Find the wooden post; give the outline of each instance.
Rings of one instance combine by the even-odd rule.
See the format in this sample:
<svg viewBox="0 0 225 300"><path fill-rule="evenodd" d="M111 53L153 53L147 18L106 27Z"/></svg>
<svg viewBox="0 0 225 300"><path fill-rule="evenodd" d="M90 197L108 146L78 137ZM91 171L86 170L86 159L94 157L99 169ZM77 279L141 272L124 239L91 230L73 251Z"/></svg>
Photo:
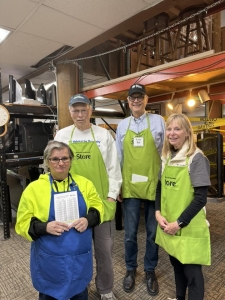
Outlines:
<svg viewBox="0 0 225 300"><path fill-rule="evenodd" d="M73 124L73 122L70 116L68 108L68 104L70 99L72 95L79 93L79 83L78 79L79 75L78 76L79 65L73 64L61 64L57 65L57 90L58 104L57 108L58 116L58 121L59 129L61 129L72 124Z"/></svg>
<svg viewBox="0 0 225 300"><path fill-rule="evenodd" d="M213 20L212 25L212 49L214 49L216 53L219 52L221 52L221 13L219 12L215 14L214 13L212 20Z"/></svg>

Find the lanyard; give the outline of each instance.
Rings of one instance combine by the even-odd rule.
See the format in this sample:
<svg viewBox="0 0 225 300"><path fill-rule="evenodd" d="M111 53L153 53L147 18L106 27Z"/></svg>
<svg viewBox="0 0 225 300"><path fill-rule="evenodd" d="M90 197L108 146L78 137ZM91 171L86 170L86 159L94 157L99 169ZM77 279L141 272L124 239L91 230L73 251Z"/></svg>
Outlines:
<svg viewBox="0 0 225 300"><path fill-rule="evenodd" d="M57 184L57 181L51 176L53 175L50 175L52 179L53 184L57 192L59 192ZM67 193L70 189L70 187L68 186L70 186L69 182L70 178L72 180L71 176L72 175L68 174L68 181L67 190L64 190L64 192L67 191Z"/></svg>

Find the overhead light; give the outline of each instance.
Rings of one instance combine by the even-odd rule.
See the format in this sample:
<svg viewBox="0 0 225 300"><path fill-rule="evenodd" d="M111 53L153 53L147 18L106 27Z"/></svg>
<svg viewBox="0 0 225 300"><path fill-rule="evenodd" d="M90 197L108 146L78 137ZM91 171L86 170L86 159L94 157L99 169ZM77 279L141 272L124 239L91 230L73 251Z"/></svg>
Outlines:
<svg viewBox="0 0 225 300"><path fill-rule="evenodd" d="M187 105L190 107L193 107L195 105L195 101L192 96L191 93L191 89L190 92L190 96L187 101Z"/></svg>
<svg viewBox="0 0 225 300"><path fill-rule="evenodd" d="M205 90L203 89L198 92L198 96L200 100L201 104L202 103L209 101L210 99L208 92Z"/></svg>
<svg viewBox="0 0 225 300"><path fill-rule="evenodd" d="M96 111L106 111L110 112L117 111L115 109L103 108L95 108Z"/></svg>
<svg viewBox="0 0 225 300"><path fill-rule="evenodd" d="M5 40L10 33L11 32L2 28L0 28L0 43Z"/></svg>
<svg viewBox="0 0 225 300"><path fill-rule="evenodd" d="M187 105L190 107L193 107L195 104L195 100L193 99L188 99Z"/></svg>
<svg viewBox="0 0 225 300"><path fill-rule="evenodd" d="M101 96L98 96L93 99L98 100L103 100L105 98Z"/></svg>
<svg viewBox="0 0 225 300"><path fill-rule="evenodd" d="M170 110L173 110L179 103L179 99L177 98L173 99L175 93L172 93L172 95L171 99L167 105Z"/></svg>

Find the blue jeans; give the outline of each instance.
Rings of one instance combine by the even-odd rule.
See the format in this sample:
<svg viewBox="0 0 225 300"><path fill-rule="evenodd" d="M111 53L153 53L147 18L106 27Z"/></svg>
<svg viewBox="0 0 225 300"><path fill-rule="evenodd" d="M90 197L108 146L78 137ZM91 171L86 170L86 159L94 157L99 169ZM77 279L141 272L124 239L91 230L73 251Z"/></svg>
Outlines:
<svg viewBox="0 0 225 300"><path fill-rule="evenodd" d="M88 300L88 292L87 287L84 291L76 295L69 299L72 300ZM40 293L39 294L39 300L57 300L57 299L47 295Z"/></svg>
<svg viewBox="0 0 225 300"><path fill-rule="evenodd" d="M138 247L137 240L137 236L138 228L140 220L141 206L142 200L144 204L145 224L147 237L146 240L146 250L144 260L144 271L153 271L157 265L158 261L158 245L155 244L155 238L156 234L157 222L155 216L155 201L146 200L131 198L127 198L123 200L124 212L124 218L125 240L125 261L127 270L131 270L136 269L138 265L137 262Z"/></svg>

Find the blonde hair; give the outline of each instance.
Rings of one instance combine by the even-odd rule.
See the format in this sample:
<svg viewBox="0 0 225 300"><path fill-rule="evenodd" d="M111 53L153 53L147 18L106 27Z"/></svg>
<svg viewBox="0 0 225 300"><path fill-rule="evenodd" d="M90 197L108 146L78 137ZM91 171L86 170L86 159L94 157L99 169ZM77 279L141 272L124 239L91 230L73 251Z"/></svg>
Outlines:
<svg viewBox="0 0 225 300"><path fill-rule="evenodd" d="M177 123L181 128L186 130L187 136L186 141L188 142L189 148L186 154L188 157L192 155L196 149L197 147L194 140L194 136L192 126L188 118L183 114L171 114L166 121L166 130L168 127L174 121L178 122ZM162 156L165 158L170 154L172 153L173 147L169 142L167 138L168 137L165 137L162 150Z"/></svg>

